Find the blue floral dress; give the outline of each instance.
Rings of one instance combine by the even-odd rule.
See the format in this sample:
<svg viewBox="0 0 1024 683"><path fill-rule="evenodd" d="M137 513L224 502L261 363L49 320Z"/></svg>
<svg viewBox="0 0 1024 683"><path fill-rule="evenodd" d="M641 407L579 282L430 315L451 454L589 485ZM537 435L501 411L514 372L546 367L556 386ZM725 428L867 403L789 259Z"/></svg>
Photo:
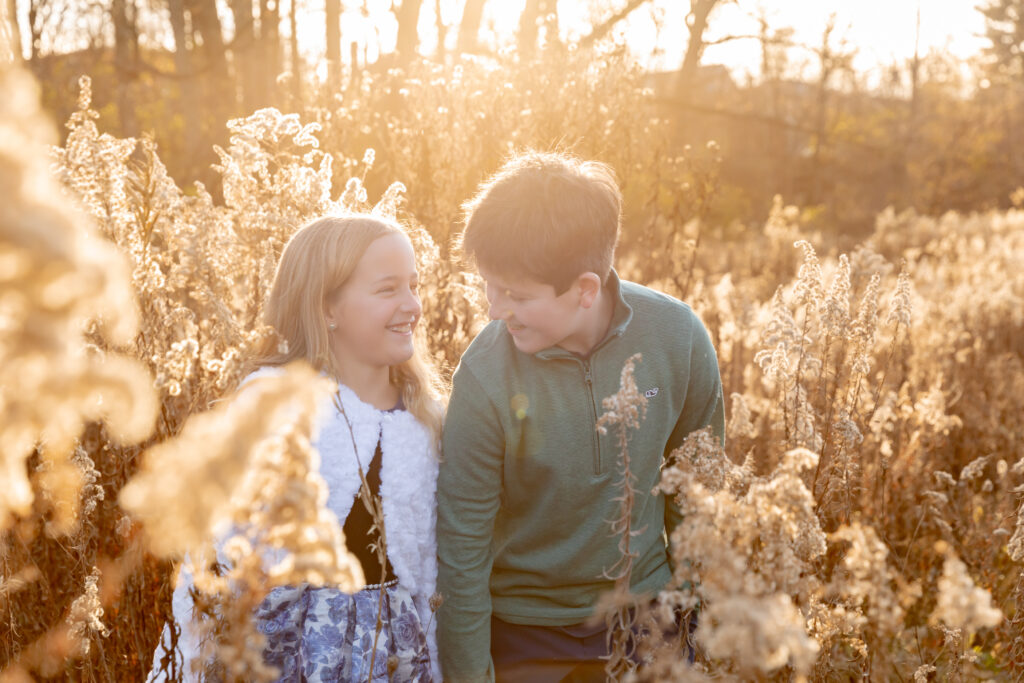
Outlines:
<svg viewBox="0 0 1024 683"><path fill-rule="evenodd" d="M265 662L280 669L280 682L384 681L425 683L433 680L426 637L427 624L422 624L411 595L394 580L383 585L369 586L351 595L331 587L287 586L273 589L256 611L257 627L267 638L264 654ZM379 611L381 627L374 643Z"/></svg>

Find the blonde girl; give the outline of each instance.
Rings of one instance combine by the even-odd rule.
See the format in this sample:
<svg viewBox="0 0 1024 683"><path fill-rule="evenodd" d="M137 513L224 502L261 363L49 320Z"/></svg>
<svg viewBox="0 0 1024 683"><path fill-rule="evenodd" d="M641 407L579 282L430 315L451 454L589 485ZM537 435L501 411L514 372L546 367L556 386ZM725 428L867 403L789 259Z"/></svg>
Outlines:
<svg viewBox="0 0 1024 683"><path fill-rule="evenodd" d="M281 681L440 681L430 600L436 584L435 497L438 463L437 445L444 407L439 381L415 335L422 314L414 249L400 226L379 216L324 217L298 229L283 251L265 309L265 320L280 336L269 340L256 356L254 370L242 384L276 372L291 360L304 359L338 383L338 392L322 407L315 443L321 458L320 472L328 486L327 506L344 526L347 547L360 560L368 585L353 595L331 587L289 586L273 589L256 613L257 628L268 637L263 659L281 670ZM175 616L186 613L188 597L175 592Z"/></svg>

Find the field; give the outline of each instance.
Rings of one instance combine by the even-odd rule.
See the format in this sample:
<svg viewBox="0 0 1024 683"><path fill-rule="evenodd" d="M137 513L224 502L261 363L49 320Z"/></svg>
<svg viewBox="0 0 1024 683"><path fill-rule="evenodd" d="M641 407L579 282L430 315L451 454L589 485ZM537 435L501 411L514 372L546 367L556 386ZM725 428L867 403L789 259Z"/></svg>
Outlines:
<svg viewBox="0 0 1024 683"><path fill-rule="evenodd" d="M497 73L482 60L369 76L345 105L299 116L268 108L228 122L230 142L217 150L216 188L173 181L153 140L114 137L102 130L86 78L62 145L39 106L37 87L24 70L0 65L0 175L4 189L0 225L0 680L143 680L170 608L171 581L184 551L197 553L213 519L226 516L265 531L235 538L230 573L200 572L223 678L249 681L264 675L247 616L272 584L352 580L338 528L325 515L307 418L319 387L308 369L297 368L244 403L225 401L245 371L248 354L270 332L260 325L261 306L282 246L297 227L325 213L373 210L401 218L418 248L426 323L419 329L447 377L486 317L477 280L451 253L462 202L511 149L559 144L616 168L627 201L616 264L620 275L689 301L713 334L727 400L726 449L696 433L664 472L661 488L678 499L687 517L671 541L678 574L659 600L665 607L701 605L698 663L687 669L679 650L655 649L638 672L617 658L618 673L639 680L1014 680L1024 676L1024 333L1024 188L1013 195L1016 208L936 215L884 210L863 240L822 228L811 213L779 197L757 227L716 222L719 154L715 144L676 155L637 72L612 51L586 60L570 51L561 63ZM295 556L269 572L249 560L260 543L289 547ZM629 430L645 428L637 415L609 414L608 424L623 431L627 468ZM623 617L621 590L608 599L609 619ZM639 403L624 373L623 400ZM577 75L568 83L548 77L558 71Z"/></svg>

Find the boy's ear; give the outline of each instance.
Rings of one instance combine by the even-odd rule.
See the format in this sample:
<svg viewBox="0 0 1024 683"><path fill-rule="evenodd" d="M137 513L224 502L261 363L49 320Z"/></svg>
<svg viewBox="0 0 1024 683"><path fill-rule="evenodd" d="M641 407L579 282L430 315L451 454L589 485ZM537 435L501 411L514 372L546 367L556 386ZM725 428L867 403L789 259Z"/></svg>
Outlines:
<svg viewBox="0 0 1024 683"><path fill-rule="evenodd" d="M595 272L585 272L577 278L576 286L579 288L579 303L582 308L590 308L596 301L600 292L602 285L600 277Z"/></svg>

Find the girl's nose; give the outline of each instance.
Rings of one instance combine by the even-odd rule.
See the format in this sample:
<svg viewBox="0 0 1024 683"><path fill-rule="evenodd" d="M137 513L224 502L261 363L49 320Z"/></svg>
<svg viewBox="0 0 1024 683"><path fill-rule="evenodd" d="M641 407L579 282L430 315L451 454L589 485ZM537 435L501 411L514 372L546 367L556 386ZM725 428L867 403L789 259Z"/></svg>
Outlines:
<svg viewBox="0 0 1024 683"><path fill-rule="evenodd" d="M418 294L413 290L403 303L403 310L413 314L418 318L422 313L422 306Z"/></svg>

